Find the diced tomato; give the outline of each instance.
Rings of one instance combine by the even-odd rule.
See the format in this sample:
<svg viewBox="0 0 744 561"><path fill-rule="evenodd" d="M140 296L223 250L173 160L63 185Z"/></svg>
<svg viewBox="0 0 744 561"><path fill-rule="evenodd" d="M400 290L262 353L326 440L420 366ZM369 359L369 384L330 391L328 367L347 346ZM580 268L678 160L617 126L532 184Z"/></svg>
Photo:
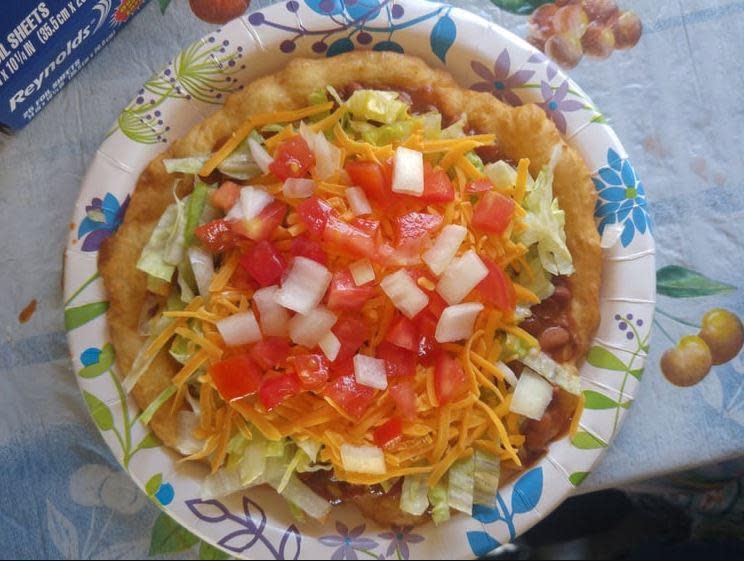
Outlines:
<svg viewBox="0 0 744 561"><path fill-rule="evenodd" d="M376 357L385 361L386 373L389 378L414 376L416 371L416 354L412 351L401 348L387 341L383 341L376 349Z"/></svg>
<svg viewBox="0 0 744 561"><path fill-rule="evenodd" d="M399 245L406 241L420 238L439 229L442 225L443 219L441 216L423 213L411 212L402 216L396 217L393 222L395 230L396 243Z"/></svg>
<svg viewBox="0 0 744 561"><path fill-rule="evenodd" d="M357 286L349 270L345 269L334 273L329 287L327 299L327 307L333 310L356 311L361 309L365 302L376 294L377 289L369 284Z"/></svg>
<svg viewBox="0 0 744 561"><path fill-rule="evenodd" d="M513 283L503 270L495 263L491 260L484 257L483 261L489 272L477 288L484 302L506 312L514 311L516 304L516 295Z"/></svg>
<svg viewBox="0 0 744 561"><path fill-rule="evenodd" d="M267 378L263 381L259 390L259 397L262 404L267 411L270 411L286 399L298 394L301 390L300 383L297 376L293 373Z"/></svg>
<svg viewBox="0 0 744 561"><path fill-rule="evenodd" d="M221 209L226 212L230 210L237 202L240 196L241 186L231 181L224 181L222 185L211 194L210 199L211 204L216 207Z"/></svg>
<svg viewBox="0 0 744 561"><path fill-rule="evenodd" d="M259 288L251 275L242 267L236 267L236 268L229 280L229 286L235 289L249 291L253 292Z"/></svg>
<svg viewBox="0 0 744 561"><path fill-rule="evenodd" d="M294 238L291 245L290 251L292 255L305 257L313 260L325 266L327 262L327 256L319 243L303 235Z"/></svg>
<svg viewBox="0 0 744 561"><path fill-rule="evenodd" d="M279 367L285 364L290 351L290 343L288 339L283 337L268 337L256 343L251 349L250 355L259 366L265 370Z"/></svg>
<svg viewBox="0 0 744 561"><path fill-rule="evenodd" d="M438 355L436 362L434 382L435 392L440 406L451 402L467 392L469 385L469 381L467 376L458 360L443 352Z"/></svg>
<svg viewBox="0 0 744 561"><path fill-rule="evenodd" d="M286 259L282 255L271 242L265 240L259 242L248 249L241 257L239 263L262 287L271 285L279 281L287 267Z"/></svg>
<svg viewBox="0 0 744 561"><path fill-rule="evenodd" d="M330 216L323 232L323 240L331 245L338 251L357 257L361 257L372 256L375 252L375 243L373 238L369 234L334 216Z"/></svg>
<svg viewBox="0 0 744 561"><path fill-rule="evenodd" d="M418 336L417 354L421 363L427 366L431 365L436 351L438 348L438 344L435 338L436 327L438 322L437 318L427 310L418 315L415 320Z"/></svg>
<svg viewBox="0 0 744 561"><path fill-rule="evenodd" d="M424 178L424 191L420 199L428 203L446 203L454 200L455 196L454 188L446 172L440 168L433 169L429 163L425 163Z"/></svg>
<svg viewBox="0 0 744 561"><path fill-rule="evenodd" d="M466 193L474 194L491 191L493 188L493 184L489 180L485 179L476 179L466 185Z"/></svg>
<svg viewBox="0 0 744 561"><path fill-rule="evenodd" d="M396 320L393 321L386 335L385 340L401 348L411 351L417 351L418 347L418 338L416 326L411 319L399 314Z"/></svg>
<svg viewBox="0 0 744 561"><path fill-rule="evenodd" d="M220 253L234 247L241 240L241 236L235 231L231 223L223 219L216 219L200 226L196 228L195 234L208 251L215 253Z"/></svg>
<svg viewBox="0 0 744 561"><path fill-rule="evenodd" d="M515 206L514 200L495 191L486 193L479 202L475 205L473 213L472 222L473 227L478 230L496 235L500 235L506 230L510 223L514 214Z"/></svg>
<svg viewBox="0 0 744 561"><path fill-rule="evenodd" d="M375 162L369 161L350 161L345 165L345 169L349 175L353 185L358 186L364 190L367 196L375 202L382 205L387 205L390 201L389 197L392 193L390 187L390 181L383 166Z"/></svg>
<svg viewBox="0 0 744 561"><path fill-rule="evenodd" d="M274 201L267 206L255 217L248 221L240 220L232 222L234 231L247 237L255 241L267 240L271 238L275 230L283 221L288 209L287 205L279 201Z"/></svg>
<svg viewBox="0 0 744 561"><path fill-rule="evenodd" d="M373 434L374 442L378 447L383 448L397 442L402 436L402 424L400 418L393 417L374 430Z"/></svg>
<svg viewBox="0 0 744 561"><path fill-rule="evenodd" d="M362 217L357 217L349 221L351 225L371 235L375 235L379 231L380 225L380 221L376 220L361 218Z"/></svg>
<svg viewBox="0 0 744 561"><path fill-rule="evenodd" d="M438 318L448 305L447 303L438 292L425 290L429 300L426 310ZM437 277L432 274L429 270L422 267L417 266L408 268L407 271L413 280L418 284L418 280L423 277L434 284L437 282Z"/></svg>
<svg viewBox="0 0 744 561"><path fill-rule="evenodd" d="M311 196L297 206L296 210L301 221L311 234L320 237L325 229L330 216L336 214L333 208L325 201L315 196Z"/></svg>
<svg viewBox="0 0 744 561"><path fill-rule="evenodd" d="M335 362L340 362L353 356L361 346L369 337L369 329L366 323L357 317L349 315L343 315L337 322L332 329L332 331L342 344Z"/></svg>
<svg viewBox="0 0 744 561"><path fill-rule="evenodd" d="M329 362L325 356L318 354L303 354L297 355L294 359L294 365L296 373L303 388L310 390L317 389L323 386L329 379L330 366Z"/></svg>
<svg viewBox="0 0 744 561"><path fill-rule="evenodd" d="M209 373L221 397L226 401L234 401L255 393L259 390L261 383L261 373L258 367L248 355L242 354L233 356L212 365L209 369Z"/></svg>
<svg viewBox="0 0 744 561"><path fill-rule="evenodd" d="M404 420L413 420L416 416L416 392L411 382L407 380L402 380L391 385L389 391L392 398L395 403L397 412Z"/></svg>
<svg viewBox="0 0 744 561"><path fill-rule="evenodd" d="M330 375L329 379L332 380L345 376L354 375L354 370L353 355L344 358L343 360L337 360L332 363L330 369Z"/></svg>
<svg viewBox="0 0 744 561"><path fill-rule="evenodd" d="M295 178L304 177L315 163L315 158L306 141L300 135L296 135L278 145L274 154L274 158L272 162L269 166L269 170L280 179Z"/></svg>
<svg viewBox="0 0 744 561"><path fill-rule="evenodd" d="M356 419L360 418L373 402L375 397L375 390L357 383L353 375L349 375L340 377L327 385L324 391L324 393L349 415Z"/></svg>

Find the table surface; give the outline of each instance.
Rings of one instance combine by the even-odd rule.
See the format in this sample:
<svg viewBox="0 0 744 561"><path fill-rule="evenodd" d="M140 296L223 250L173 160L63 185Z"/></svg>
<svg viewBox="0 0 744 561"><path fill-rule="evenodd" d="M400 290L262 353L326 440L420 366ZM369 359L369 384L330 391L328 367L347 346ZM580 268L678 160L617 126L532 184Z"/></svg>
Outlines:
<svg viewBox="0 0 744 561"><path fill-rule="evenodd" d="M90 420L73 375L66 348L61 307L62 258L70 216L84 172L113 119L142 83L180 49L212 28L191 15L186 0L175 0L164 17L154 1L25 129L12 138L0 138L0 287L4 304L0 309L0 468L4 475L0 506L0 541L5 544L0 557L129 557L146 555L153 541L153 555L168 551L168 543L155 543L153 526L158 514L118 468ZM744 285L744 158L740 157L744 138L744 75L740 70L740 57L744 50L744 2L719 0L620 1L640 15L646 27L640 44L605 61L584 60L571 74L607 115L644 180L655 223L659 266L677 265L732 286ZM703 382L686 390L667 383L658 366L661 354L678 337L696 330L670 318L666 314L697 324L705 311L720 305L744 316L743 292L734 290L706 297L677 299L660 296L658 322L643 386L618 438L581 490L592 492L742 455L744 448L744 357L715 368ZM486 0L462 0L454 2L525 36L528 18L504 13ZM23 325L17 316L31 299L38 300L38 311ZM197 545L184 554L199 556ZM272 3L254 0L254 8Z"/></svg>

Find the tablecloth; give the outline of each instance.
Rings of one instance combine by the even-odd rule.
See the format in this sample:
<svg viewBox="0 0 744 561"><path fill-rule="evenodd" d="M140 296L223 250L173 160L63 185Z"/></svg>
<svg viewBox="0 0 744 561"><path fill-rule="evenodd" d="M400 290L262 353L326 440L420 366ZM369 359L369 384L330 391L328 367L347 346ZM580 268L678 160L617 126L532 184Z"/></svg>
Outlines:
<svg viewBox="0 0 744 561"><path fill-rule="evenodd" d="M0 495L0 558L125 558L173 554L208 557L218 554L170 526L121 471L96 431L78 391L66 349L61 298L62 257L71 213L85 169L116 115L149 76L188 43L213 28L193 17L185 0L174 0L163 17L154 1L21 133L0 140L0 319L0 465L2 488ZM744 317L744 243L744 159L741 152L744 141L744 75L740 67L744 46L744 0L619 1L640 16L645 28L639 45L601 61L585 58L571 73L603 111L624 143L646 187L658 245L660 307L644 382L620 434L581 491L618 486L740 456L744 448L744 356L713 369L701 383L685 389L670 384L659 370L660 355L685 334L695 334L704 312L720 306ZM517 11L531 2L462 0L453 1L526 37L528 17L503 10L495 3ZM34 299L37 309L24 324L18 315ZM271 3L254 0L254 8Z"/></svg>

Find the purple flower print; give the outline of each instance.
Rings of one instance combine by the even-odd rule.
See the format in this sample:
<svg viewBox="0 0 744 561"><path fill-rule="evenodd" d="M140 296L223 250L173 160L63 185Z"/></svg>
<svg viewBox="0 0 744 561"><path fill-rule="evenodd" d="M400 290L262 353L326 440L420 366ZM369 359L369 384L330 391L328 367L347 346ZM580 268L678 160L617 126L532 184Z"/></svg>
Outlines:
<svg viewBox="0 0 744 561"><path fill-rule="evenodd" d="M584 108L584 104L576 100L566 99L569 89L569 81L564 81L555 91L547 82L543 81L541 84L541 92L544 101L540 105L548 115L554 122L561 133L565 134L567 130L567 123L564 113L577 111Z"/></svg>
<svg viewBox="0 0 744 561"><path fill-rule="evenodd" d="M490 93L499 99L513 106L522 106L522 101L512 90L524 86L530 78L534 75L534 71L526 70L520 70L511 74L511 62L509 52L504 48L494 64L493 71L478 61L471 61L471 69L485 81L472 84L471 89L477 91Z"/></svg>
<svg viewBox="0 0 744 561"><path fill-rule="evenodd" d="M411 533L413 526L406 526L402 527L393 525L390 532L383 533L379 535L380 538L391 541L385 555L391 558L397 551L398 555L398 559L403 559L408 560L410 556L409 544L417 544L423 542L425 538L420 535Z"/></svg>
<svg viewBox="0 0 744 561"><path fill-rule="evenodd" d="M121 224L130 200L129 194L121 205L114 195L107 193L103 199L96 197L91 200L90 204L86 206L86 217L81 221L78 231L78 238L84 239L81 251L90 252L98 251L103 241L115 232Z"/></svg>
<svg viewBox="0 0 744 561"><path fill-rule="evenodd" d="M362 537L366 527L364 524L357 526L350 531L346 525L339 521L336 521L336 529L339 535L330 535L319 538L320 543L328 547L337 547L331 557L332 560L357 560L357 550L368 552L378 546L377 542L368 538Z"/></svg>

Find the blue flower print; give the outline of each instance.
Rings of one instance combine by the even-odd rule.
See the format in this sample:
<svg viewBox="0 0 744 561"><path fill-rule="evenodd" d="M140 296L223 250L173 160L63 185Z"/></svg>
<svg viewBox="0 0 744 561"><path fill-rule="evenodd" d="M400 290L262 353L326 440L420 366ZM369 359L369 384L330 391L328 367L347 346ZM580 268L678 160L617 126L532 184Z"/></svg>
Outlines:
<svg viewBox="0 0 744 561"><path fill-rule="evenodd" d="M91 200L90 204L86 206L86 216L82 221L78 229L78 239L84 239L81 251L90 252L98 251L103 241L115 232L121 224L130 200L129 194L121 205L114 195L107 193L103 199L96 197Z"/></svg>
<svg viewBox="0 0 744 561"><path fill-rule="evenodd" d="M610 149L608 153L608 165L600 169L593 180L599 195L595 216L600 220L599 231L602 235L606 227L612 224L622 224L621 244L625 247L629 246L637 233L643 234L653 226L647 210L645 190L634 169L630 162L621 158L614 150Z"/></svg>
<svg viewBox="0 0 744 561"><path fill-rule="evenodd" d="M349 530L347 526L340 521L336 521L336 529L339 534L324 536L319 538L320 543L328 547L335 547L336 549L330 558L333 560L358 560L357 551L367 552L378 547L378 543L371 539L363 537L366 526L361 525Z"/></svg>

